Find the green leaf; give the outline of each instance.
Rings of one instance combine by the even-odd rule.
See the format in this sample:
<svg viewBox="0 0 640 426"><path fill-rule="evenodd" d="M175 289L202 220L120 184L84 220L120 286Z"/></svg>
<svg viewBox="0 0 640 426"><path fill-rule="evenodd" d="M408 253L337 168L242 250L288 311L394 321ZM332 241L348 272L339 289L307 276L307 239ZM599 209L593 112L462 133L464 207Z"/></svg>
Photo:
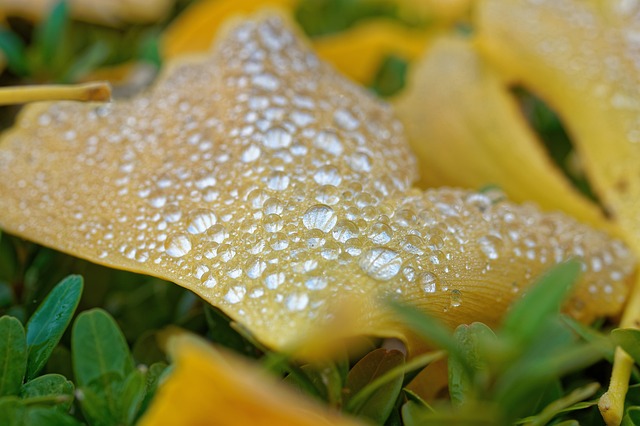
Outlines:
<svg viewBox="0 0 640 426"><path fill-rule="evenodd" d="M25 50L25 46L22 40L15 34L7 30L0 29L0 50L4 55L7 61L8 68L14 73L20 76L24 76L29 73L29 69L26 58Z"/></svg>
<svg viewBox="0 0 640 426"><path fill-rule="evenodd" d="M524 297L515 303L505 318L500 333L517 344L523 344L530 341L540 333L541 327L545 325L546 320L559 312L561 304L576 281L580 272L581 264L578 260L570 260L554 267L540 278L527 292Z"/></svg>
<svg viewBox="0 0 640 426"><path fill-rule="evenodd" d="M459 351L465 355L463 359L455 357L450 359L448 363L449 391L452 401L456 405L462 405L467 400L473 399L477 394L478 375L487 371L486 363L483 351L496 341L496 337L492 330L487 326L477 322L470 325L461 325L455 330L454 335L458 345Z"/></svg>
<svg viewBox="0 0 640 426"><path fill-rule="evenodd" d="M69 13L66 1L58 1L48 14L47 19L40 24L35 33L35 43L38 47L43 67L51 67L58 54L65 29L69 20Z"/></svg>
<svg viewBox="0 0 640 426"><path fill-rule="evenodd" d="M74 386L72 382L68 380L63 376L58 374L48 374L36 378L23 385L21 391L21 397L28 405L37 402L55 404L57 410L64 412L69 411L74 398Z"/></svg>
<svg viewBox="0 0 640 426"><path fill-rule="evenodd" d="M134 369L133 361L126 341L121 331L113 318L102 309L94 309L80 314L75 321L72 332L72 356L74 373L78 386L84 394L84 401L80 401L83 410L91 419L93 424L108 424L105 419L115 419L122 420L123 414L120 408L120 392L123 388L125 380ZM99 418L93 416L104 416Z"/></svg>
<svg viewBox="0 0 640 426"><path fill-rule="evenodd" d="M401 410L402 418L403 422L405 426L420 426L424 424L424 417L425 417L433 413L432 411L428 409L424 406L411 400L404 404Z"/></svg>
<svg viewBox="0 0 640 426"><path fill-rule="evenodd" d="M361 359L350 371L345 384L345 405L348 411L373 420L378 423L383 423L388 418L402 388L403 374L399 374L391 380L373 389L367 389L375 380L395 368L404 364L405 360L404 354L399 351L380 348L371 352ZM364 392L365 397L358 397L359 392Z"/></svg>
<svg viewBox="0 0 640 426"><path fill-rule="evenodd" d="M242 354L255 358L259 352L254 345L234 328L229 318L222 313L219 309L209 306L205 306L204 310L209 331L211 338L214 342L231 349Z"/></svg>
<svg viewBox="0 0 640 426"><path fill-rule="evenodd" d="M4 316L0 318L0 396L18 395L25 375L27 363L27 349L25 331L22 325L16 318L8 316Z"/></svg>
<svg viewBox="0 0 640 426"><path fill-rule="evenodd" d="M451 331L436 319L426 314L414 306L404 304L391 300L389 304L400 321L416 332L426 340L439 348L446 350L450 356L460 359L464 359L464 354L459 349L456 340L454 339Z"/></svg>
<svg viewBox="0 0 640 426"><path fill-rule="evenodd" d="M111 426L119 424L119 420L115 416L115 409L110 408L111 401L104 398L100 393L94 391L88 387L86 388L79 388L76 392L76 396L77 400L80 404L83 413L89 425L94 426Z"/></svg>
<svg viewBox="0 0 640 426"><path fill-rule="evenodd" d="M624 416L622 420L621 426L640 426L640 407L636 406L632 406L634 407L629 407L626 411Z"/></svg>
<svg viewBox="0 0 640 426"><path fill-rule="evenodd" d="M28 426L24 419L26 410L26 407L21 400L14 396L7 396L0 398L0 424L4 426Z"/></svg>
<svg viewBox="0 0 640 426"><path fill-rule="evenodd" d="M126 425L132 425L138 416L140 408L145 396L146 386L146 374L138 369L134 369L125 380L120 396L121 417Z"/></svg>
<svg viewBox="0 0 640 426"><path fill-rule="evenodd" d="M147 372L146 377L146 392L143 400L140 406L140 413L144 413L155 395L157 388L161 382L164 373L167 369L167 364L163 362L159 362L150 366Z"/></svg>
<svg viewBox="0 0 640 426"><path fill-rule="evenodd" d="M26 411L25 419L26 425L33 426L82 426L82 423L81 423L70 415L57 410L53 407L31 407Z"/></svg>
<svg viewBox="0 0 640 426"><path fill-rule="evenodd" d="M79 303L83 287L82 277L75 275L71 275L57 284L30 318L26 327L26 336L28 348L28 355L27 378L31 379L37 375L47 362L53 350L57 345L71 320Z"/></svg>
<svg viewBox="0 0 640 426"><path fill-rule="evenodd" d="M597 392L600 387L599 383L592 383L576 389L567 395L549 404L537 415L526 419L528 426L543 426L549 423L555 416L572 411L587 408L597 404L597 402L586 403L582 403L582 401L593 396Z"/></svg>
<svg viewBox="0 0 640 426"><path fill-rule="evenodd" d="M611 333L611 338L615 345L619 346L633 358L636 363L640 363L640 330L632 329L614 329Z"/></svg>

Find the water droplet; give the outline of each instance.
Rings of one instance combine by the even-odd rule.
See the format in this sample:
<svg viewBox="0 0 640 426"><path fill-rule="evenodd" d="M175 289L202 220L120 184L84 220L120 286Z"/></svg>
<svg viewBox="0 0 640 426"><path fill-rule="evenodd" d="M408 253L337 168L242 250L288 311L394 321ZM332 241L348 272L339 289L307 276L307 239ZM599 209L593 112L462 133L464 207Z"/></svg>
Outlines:
<svg viewBox="0 0 640 426"><path fill-rule="evenodd" d="M231 288L223 298L230 304L237 304L243 300L246 293L245 287L241 286L235 286Z"/></svg>
<svg viewBox="0 0 640 426"><path fill-rule="evenodd" d="M330 154L335 155L341 155L343 151L343 147L341 142L338 136L334 131L329 130L319 131L314 141L314 146L325 151Z"/></svg>
<svg viewBox="0 0 640 426"><path fill-rule="evenodd" d="M461 304L462 298L462 294L460 290L455 289L450 291L450 305L453 307L459 307Z"/></svg>
<svg viewBox="0 0 640 426"><path fill-rule="evenodd" d="M271 128L264 133L263 142L264 146L271 149L279 149L288 147L292 141L292 137L290 133L283 128L277 126Z"/></svg>
<svg viewBox="0 0 640 426"><path fill-rule="evenodd" d="M229 234L226 229L222 224L216 224L207 230L206 234L207 240L212 241L219 244L223 243L229 236Z"/></svg>
<svg viewBox="0 0 640 426"><path fill-rule="evenodd" d="M314 177L315 182L321 185L328 185L339 186L342 180L342 178L337 168L330 165L326 165L321 167L315 172Z"/></svg>
<svg viewBox="0 0 640 426"><path fill-rule="evenodd" d="M499 257L499 252L501 249L503 244L501 239L499 237L492 235L488 235L482 237L478 239L478 243L482 252L485 254L488 259L494 260Z"/></svg>
<svg viewBox="0 0 640 426"><path fill-rule="evenodd" d="M275 273L268 275L265 279L265 286L269 289L273 290L278 288L280 285L284 283L285 279L285 274L282 272L277 272L279 273Z"/></svg>
<svg viewBox="0 0 640 426"><path fill-rule="evenodd" d="M213 212L209 210L205 209L199 209L190 213L190 221L188 226L187 231L192 234L200 234L205 232L214 225L216 224L217 218Z"/></svg>
<svg viewBox="0 0 640 426"><path fill-rule="evenodd" d="M288 296L285 303L288 310L293 312L300 311L304 310L307 306L309 301L308 295L304 293L300 294L292 294Z"/></svg>
<svg viewBox="0 0 640 426"><path fill-rule="evenodd" d="M246 163L252 162L256 160L260 157L261 151L261 150L257 145L251 144L242 152L241 156L241 160Z"/></svg>
<svg viewBox="0 0 640 426"><path fill-rule="evenodd" d="M271 248L276 251L284 250L289 247L289 242L285 234L281 232L277 232L272 234L269 238L269 243Z"/></svg>
<svg viewBox="0 0 640 426"><path fill-rule="evenodd" d="M390 279L397 275L400 270L402 263L402 259L399 254L395 251L385 247L375 247L364 252L361 257L359 263L360 268L368 275L373 278L378 280L385 281Z"/></svg>
<svg viewBox="0 0 640 426"><path fill-rule="evenodd" d="M319 277L311 277L305 282L305 286L310 290L321 290L327 287L327 281L325 278Z"/></svg>
<svg viewBox="0 0 640 426"><path fill-rule="evenodd" d="M437 276L429 272L425 272L420 274L418 278L418 282L422 288L425 293L435 293L437 289L438 281Z"/></svg>
<svg viewBox="0 0 640 426"><path fill-rule="evenodd" d="M285 172L281 171L273 171L267 179L267 186L271 189L277 191L282 191L288 188L290 182L290 178Z"/></svg>
<svg viewBox="0 0 640 426"><path fill-rule="evenodd" d="M230 244L223 244L218 247L218 252L217 250L218 255L222 261L226 263L233 259L235 257L236 253L236 252Z"/></svg>
<svg viewBox="0 0 640 426"><path fill-rule="evenodd" d="M217 282L217 280L214 275L210 272L209 273L205 273L201 278L201 282L204 286L208 288L212 288L216 286Z"/></svg>
<svg viewBox="0 0 640 426"><path fill-rule="evenodd" d="M350 131L355 130L359 126L359 122L350 111L345 109L341 108L334 111L334 122L342 129Z"/></svg>
<svg viewBox="0 0 640 426"><path fill-rule="evenodd" d="M259 259L255 259L247 261L246 272L247 276L252 279L256 279L260 277L265 270L267 265L263 260Z"/></svg>
<svg viewBox="0 0 640 426"><path fill-rule="evenodd" d="M199 279L201 279L208 271L209 273L209 268L205 265L198 265L195 270L194 273L195 277Z"/></svg>
<svg viewBox="0 0 640 426"><path fill-rule="evenodd" d="M333 205L337 204L340 200L340 194L339 189L332 185L323 185L317 189L315 199L319 202L328 205Z"/></svg>
<svg viewBox="0 0 640 426"><path fill-rule="evenodd" d="M254 86L268 91L275 91L279 86L279 80L274 76L265 72L264 74L260 74L252 76L252 82Z"/></svg>
<svg viewBox="0 0 640 426"><path fill-rule="evenodd" d="M345 243L348 239L354 238L358 236L359 232L358 226L353 222L349 220L342 220L337 223L332 232L333 238L337 241L341 243Z"/></svg>
<svg viewBox="0 0 640 426"><path fill-rule="evenodd" d="M326 205L319 204L311 207L303 214L303 224L308 229L318 229L324 232L329 232L335 225L337 221L336 215L333 209Z"/></svg>
<svg viewBox="0 0 640 426"><path fill-rule="evenodd" d="M181 257L189 253L192 247L191 241L189 235L184 233L177 233L169 236L164 243L165 249L166 254L173 257Z"/></svg>
<svg viewBox="0 0 640 426"><path fill-rule="evenodd" d="M318 229L309 230L306 236L307 246L312 249L322 247L326 241L324 232Z"/></svg>
<svg viewBox="0 0 640 426"><path fill-rule="evenodd" d="M147 200L149 204L153 207L158 208L162 208L166 203L167 199L165 194L159 191L155 191L151 193L150 193Z"/></svg>
<svg viewBox="0 0 640 426"><path fill-rule="evenodd" d="M323 258L327 260L334 260L339 257L341 252L341 248L339 244L332 241L330 241L325 243L325 244L322 248L320 253Z"/></svg>
<svg viewBox="0 0 640 426"><path fill-rule="evenodd" d="M423 246L424 244L422 238L416 235L408 234L410 235L405 236L402 242L402 248L407 252L416 255L420 255L424 254Z"/></svg>
<svg viewBox="0 0 640 426"><path fill-rule="evenodd" d="M271 233L278 232L282 230L284 224L283 220L280 215L273 213L275 214L267 214L263 219L263 227L265 231Z"/></svg>
<svg viewBox="0 0 640 426"><path fill-rule="evenodd" d="M384 223L379 222L372 225L372 226L369 232L369 239L376 244L386 244L391 240L393 235L393 231L390 226Z"/></svg>
<svg viewBox="0 0 640 426"><path fill-rule="evenodd" d="M349 157L348 161L349 165L354 171L359 172L370 172L372 168L373 161L369 155L365 153L361 152L356 152Z"/></svg>

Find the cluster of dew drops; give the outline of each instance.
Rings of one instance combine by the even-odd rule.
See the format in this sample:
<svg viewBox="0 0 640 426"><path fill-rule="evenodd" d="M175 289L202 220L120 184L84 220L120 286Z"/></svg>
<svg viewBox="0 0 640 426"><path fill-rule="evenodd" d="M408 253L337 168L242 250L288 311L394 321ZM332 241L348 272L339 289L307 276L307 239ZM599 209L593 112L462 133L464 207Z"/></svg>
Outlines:
<svg viewBox="0 0 640 426"><path fill-rule="evenodd" d="M536 267L551 264L575 255L597 259L584 267L595 274L593 295L612 293L611 283L629 273L630 264L609 271L616 258L627 257L626 249L617 241L596 253L590 247L602 247L599 235L580 236L582 228L568 219L549 220L532 206L521 207L502 202L495 195L445 189L423 193L409 188L416 177L415 161L390 108L339 76L298 43L278 18L240 24L218 47L216 55L202 65L177 68L156 91L134 101L134 108L148 115L116 121L107 107L93 113L92 120L113 120L120 133L95 136L117 144L138 141L122 151L112 183L118 192L114 205L104 207L124 211L130 203L138 210L90 236L104 258L115 250L132 261L159 266L230 307L238 305L237 314L246 315L251 304L259 314L275 301L288 311L315 317L327 301L343 292L363 293L390 281L389 293L447 294L452 308L462 305L464 276L490 273L493 264L506 258ZM143 170L136 160L147 155L161 158L155 170ZM168 124L152 115L167 108L174 112Z"/></svg>

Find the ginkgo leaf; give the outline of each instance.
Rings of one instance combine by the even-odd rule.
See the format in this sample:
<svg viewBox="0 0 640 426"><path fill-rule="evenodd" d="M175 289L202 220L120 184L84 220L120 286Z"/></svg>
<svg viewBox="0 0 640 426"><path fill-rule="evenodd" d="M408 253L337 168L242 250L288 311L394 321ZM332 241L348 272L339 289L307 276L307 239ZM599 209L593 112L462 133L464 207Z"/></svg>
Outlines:
<svg viewBox="0 0 640 426"><path fill-rule="evenodd" d="M191 5L175 19L162 36L161 52L163 57L169 59L185 54L208 51L223 23L232 17L240 15L247 15L267 6L281 8L288 11L293 9L299 0L204 0Z"/></svg>
<svg viewBox="0 0 640 426"><path fill-rule="evenodd" d="M640 45L640 8L636 2L612 1L542 0L535 3L523 0L489 0L480 9L479 28L479 44L486 56L513 80L522 84L540 96L556 110L573 137L574 143L583 161L590 182L612 215L626 232L628 243L640 253L640 223L637 218L640 211L640 180L637 175L640 158L640 66L638 61Z"/></svg>
<svg viewBox="0 0 640 426"><path fill-rule="evenodd" d="M342 77L312 54L277 16L243 21L220 38L211 57L175 64L152 90L128 101L95 106L61 102L27 107L13 130L0 139L0 225L9 232L105 265L159 276L189 288L245 326L258 340L276 349L289 349L328 323L347 302L351 319L338 334L393 336L415 343L389 312L380 308L380 297L401 297L451 324L481 321L494 325L512 300L539 274L557 262L576 256L585 260L585 271L566 310L582 320L618 312L628 291L625 280L634 268L634 259L622 243L560 214L544 214L532 205L519 206L492 195L445 188L423 192L409 187L416 177L415 160L390 107Z"/></svg>
<svg viewBox="0 0 640 426"><path fill-rule="evenodd" d="M323 59L331 63L344 74L361 83L370 84L386 55L392 54L410 60L417 56L424 50L430 33L421 29L412 29L399 22L387 19L376 19L365 21L341 32L320 37L313 41L315 52ZM267 5L280 7L285 10L292 12L299 0L269 0L268 2L255 0L210 0L195 3L176 19L163 35L162 53L165 58L171 58L188 53L208 51L221 25L232 16L250 13Z"/></svg>
<svg viewBox="0 0 640 426"><path fill-rule="evenodd" d="M518 201L534 200L547 210L561 210L584 222L603 228L611 227L598 207L579 193L555 166L527 124L517 104L498 74L479 57L468 39L448 37L437 40L413 68L406 88L395 102L396 111L406 127L408 138L418 157L421 171L421 183L425 186L453 185L474 188L497 184L511 199Z"/></svg>
<svg viewBox="0 0 640 426"><path fill-rule="evenodd" d="M389 55L397 56L409 61L420 55L425 49L431 33L422 29L412 29L398 22L386 19L374 19L358 24L345 31L320 37L314 40L314 49L321 58L331 63L344 74L361 83L370 84L385 57Z"/></svg>
<svg viewBox="0 0 640 426"><path fill-rule="evenodd" d="M214 417L216 425L272 425L317 426L324 425L353 426L362 425L358 421L339 414L308 400L267 375L265 371L259 369L236 355L213 348L204 341L189 335L173 338L171 343L175 367L164 383L160 387L149 409L141 420L139 425L178 424L188 426L210 424Z"/></svg>
<svg viewBox="0 0 640 426"><path fill-rule="evenodd" d="M66 0L70 8L71 15L79 19L109 25L119 25L123 23L156 22L165 16L173 5L176 0ZM38 21L46 17L49 12L60 0L0 0L0 11L7 16L19 16Z"/></svg>

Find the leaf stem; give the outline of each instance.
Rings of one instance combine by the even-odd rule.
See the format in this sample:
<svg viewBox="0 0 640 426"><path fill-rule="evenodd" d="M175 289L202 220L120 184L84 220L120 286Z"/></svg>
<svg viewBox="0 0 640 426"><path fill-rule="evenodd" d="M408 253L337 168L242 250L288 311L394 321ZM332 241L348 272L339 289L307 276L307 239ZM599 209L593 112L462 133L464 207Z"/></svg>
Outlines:
<svg viewBox="0 0 640 426"><path fill-rule="evenodd" d="M612 373L608 390L602 396L599 401L598 406L602 416L607 426L615 426L620 425L624 413L624 402L628 390L629 382L634 361L623 349L617 347L615 353ZM640 329L640 274L638 274L634 283L628 303L625 309L621 323L621 328L629 328Z"/></svg>
<svg viewBox="0 0 640 426"><path fill-rule="evenodd" d="M91 83L72 85L42 85L11 87L0 88L0 105L8 105L42 101L66 100L87 102L88 101L111 101L111 89L108 83L104 82L93 82Z"/></svg>

